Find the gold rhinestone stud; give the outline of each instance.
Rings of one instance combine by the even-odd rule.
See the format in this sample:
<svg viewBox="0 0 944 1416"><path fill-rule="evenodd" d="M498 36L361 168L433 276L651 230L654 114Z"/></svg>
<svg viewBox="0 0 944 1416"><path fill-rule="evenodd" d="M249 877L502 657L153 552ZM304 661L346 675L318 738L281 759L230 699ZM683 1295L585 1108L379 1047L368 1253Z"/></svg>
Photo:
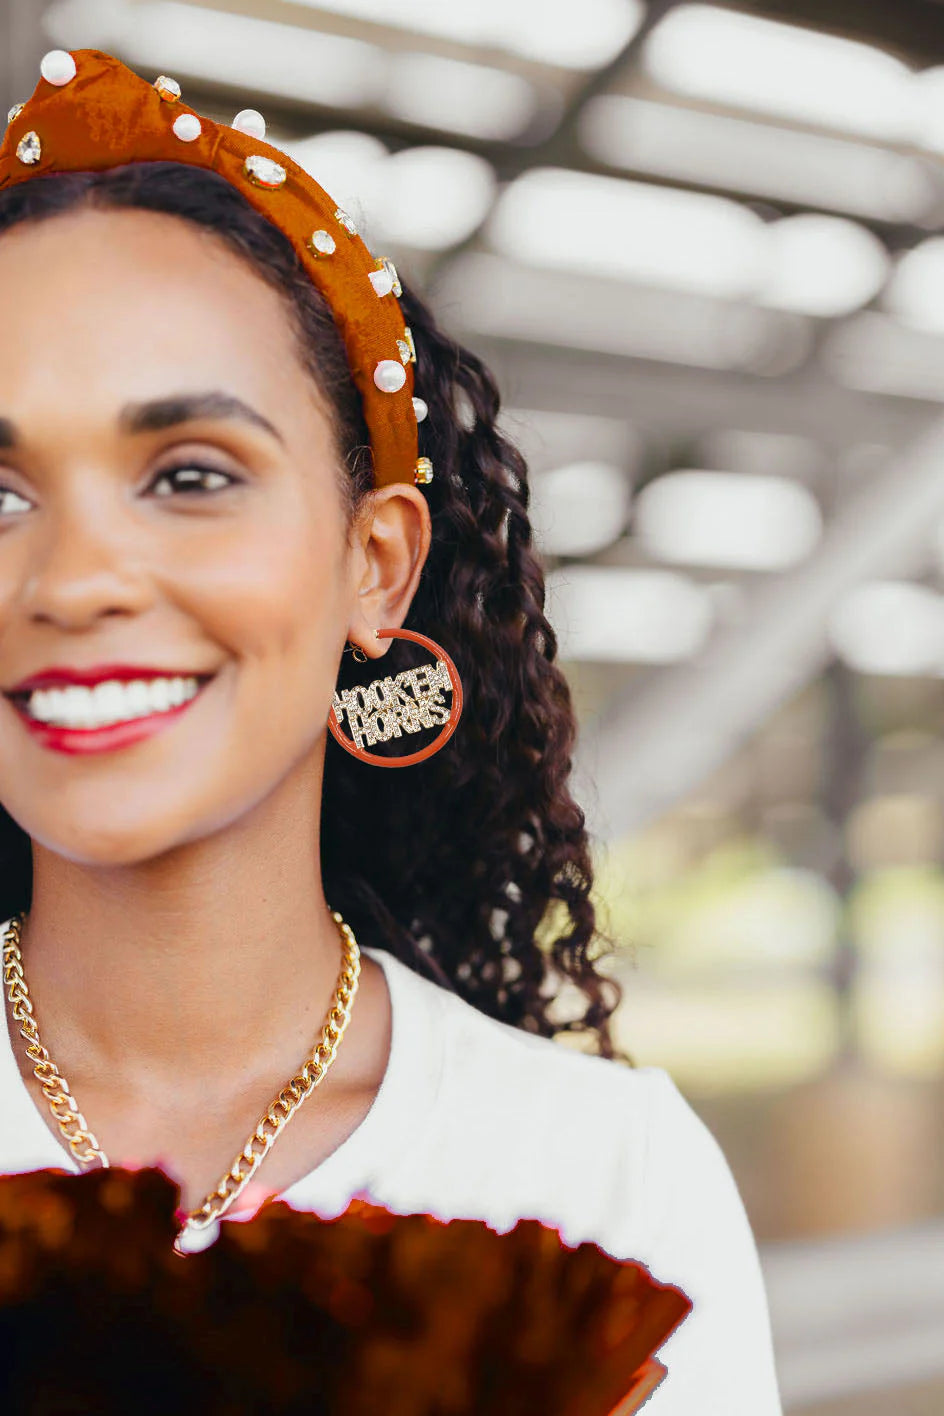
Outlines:
<svg viewBox="0 0 944 1416"><path fill-rule="evenodd" d="M398 298L402 296L403 290L393 261L385 257L380 257L378 263L379 266L388 272L391 280L393 294Z"/></svg>
<svg viewBox="0 0 944 1416"><path fill-rule="evenodd" d="M172 78L162 75L154 81L153 86L164 101L173 103L179 100L181 96L181 85Z"/></svg>
<svg viewBox="0 0 944 1416"><path fill-rule="evenodd" d="M274 161L262 155L255 154L246 158L244 164L244 171L254 185L269 189L275 189L281 187L287 179L287 173L286 169Z"/></svg>
<svg viewBox="0 0 944 1416"><path fill-rule="evenodd" d="M416 460L414 475L414 481L416 485L427 484L433 479L433 465L431 460L427 457L421 457Z"/></svg>
<svg viewBox="0 0 944 1416"><path fill-rule="evenodd" d="M325 229L314 230L306 243L315 256L328 256L334 253L336 249L336 243L334 237Z"/></svg>
<svg viewBox="0 0 944 1416"><path fill-rule="evenodd" d="M42 156L42 146L37 133L31 130L23 136L16 148L16 155L19 160L26 165L33 165L39 162Z"/></svg>
<svg viewBox="0 0 944 1416"><path fill-rule="evenodd" d="M401 360L404 365L416 362L416 353L412 333L410 327L405 327L403 337L397 339L397 345Z"/></svg>

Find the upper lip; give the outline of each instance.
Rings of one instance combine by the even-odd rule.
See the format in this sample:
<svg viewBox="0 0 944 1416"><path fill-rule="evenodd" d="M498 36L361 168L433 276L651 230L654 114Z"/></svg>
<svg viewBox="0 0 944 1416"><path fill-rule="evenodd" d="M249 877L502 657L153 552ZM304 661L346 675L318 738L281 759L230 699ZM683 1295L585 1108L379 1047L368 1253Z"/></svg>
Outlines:
<svg viewBox="0 0 944 1416"><path fill-rule="evenodd" d="M208 678L213 675L190 670L127 664L106 664L83 668L60 667L48 667L4 690L7 695L25 694L41 689L72 685L92 686L107 680L126 680L185 677Z"/></svg>

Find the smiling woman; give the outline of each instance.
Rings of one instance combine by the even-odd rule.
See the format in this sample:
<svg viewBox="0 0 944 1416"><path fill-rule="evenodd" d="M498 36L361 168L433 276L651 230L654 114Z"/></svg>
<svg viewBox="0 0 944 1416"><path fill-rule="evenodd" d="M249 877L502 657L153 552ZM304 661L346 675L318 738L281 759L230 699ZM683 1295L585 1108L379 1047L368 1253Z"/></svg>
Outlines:
<svg viewBox="0 0 944 1416"><path fill-rule="evenodd" d="M768 1416L779 1412L764 1291L751 1231L733 1179L715 1142L663 1072L616 1058L608 1026L621 990L597 971L598 929L584 816L567 789L576 726L530 531L526 465L495 427L500 398L489 370L442 331L422 300L384 267L372 273L409 322L401 353L415 368L422 451L415 480L385 480L358 367L342 338L343 315L313 283L287 236L218 171L151 159L0 185L0 688L0 898L11 1012L0 1042L0 1170L161 1162L179 1181L184 1208L195 1212L272 1097L293 1077L292 1126L258 1127L265 1163L242 1218L267 1194L330 1215L364 1192L389 1208L510 1224L527 1215L643 1263L694 1299L694 1312L663 1349L670 1375L652 1403L653 1416L706 1411ZM383 714L343 660L346 642L408 677L423 657L381 636L408 625L441 646L461 677L463 720L445 747L405 773L375 770L328 742L329 713L343 700L369 740ZM587 1004L579 1023L553 1022L549 979L575 984ZM67 1117L53 1115L34 1065L44 1046L61 1071ZM598 1037L596 1058L552 1044L570 1026ZM403 723L435 729L418 696Z"/></svg>

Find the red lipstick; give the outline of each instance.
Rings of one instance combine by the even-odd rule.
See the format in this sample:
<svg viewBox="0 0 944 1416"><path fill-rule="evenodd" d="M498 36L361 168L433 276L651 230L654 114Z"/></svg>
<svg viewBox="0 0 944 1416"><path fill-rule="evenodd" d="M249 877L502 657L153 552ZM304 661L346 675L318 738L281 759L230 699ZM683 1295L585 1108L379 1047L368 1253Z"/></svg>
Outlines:
<svg viewBox="0 0 944 1416"><path fill-rule="evenodd" d="M75 755L112 751L130 745L155 734L178 720L201 695L211 675L125 665L103 665L83 670L51 668L25 679L6 693L21 720L38 744L59 752ZM72 685L91 686L109 679L131 680L176 677L198 679L198 691L193 697L169 709L94 728L66 727L34 719L26 710L26 700L34 690Z"/></svg>
<svg viewBox="0 0 944 1416"><path fill-rule="evenodd" d="M72 729L41 722L30 718L15 705L21 718L31 733L42 745L57 751L74 755L108 751L127 746L156 733L177 720L199 697L199 692L196 697L172 709L95 729Z"/></svg>
<svg viewBox="0 0 944 1416"><path fill-rule="evenodd" d="M121 664L94 665L86 669L66 667L48 667L5 690L8 695L28 693L40 689L73 685L91 687L106 680L132 681L136 679L186 677L209 678L209 674L187 669Z"/></svg>

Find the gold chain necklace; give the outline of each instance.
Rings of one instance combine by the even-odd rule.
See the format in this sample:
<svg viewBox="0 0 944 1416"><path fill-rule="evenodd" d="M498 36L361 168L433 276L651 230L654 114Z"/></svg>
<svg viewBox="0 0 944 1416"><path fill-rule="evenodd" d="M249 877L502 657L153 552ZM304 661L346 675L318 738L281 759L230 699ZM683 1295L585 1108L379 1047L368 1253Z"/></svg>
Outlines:
<svg viewBox="0 0 944 1416"><path fill-rule="evenodd" d="M274 1098L233 1163L199 1207L188 1215L173 1246L180 1255L190 1251L182 1245L187 1232L205 1230L226 1212L251 1179L291 1116L321 1081L331 1065L349 1021L360 975L360 954L355 935L337 911L331 912L342 938L342 964L334 997L320 1038L303 1065ZM109 1168L109 1162L73 1098L69 1085L41 1042L24 973L19 934L26 914L14 916L3 936L3 971L13 1015L27 1044L27 1052L54 1117L77 1162L99 1161L102 1168Z"/></svg>

